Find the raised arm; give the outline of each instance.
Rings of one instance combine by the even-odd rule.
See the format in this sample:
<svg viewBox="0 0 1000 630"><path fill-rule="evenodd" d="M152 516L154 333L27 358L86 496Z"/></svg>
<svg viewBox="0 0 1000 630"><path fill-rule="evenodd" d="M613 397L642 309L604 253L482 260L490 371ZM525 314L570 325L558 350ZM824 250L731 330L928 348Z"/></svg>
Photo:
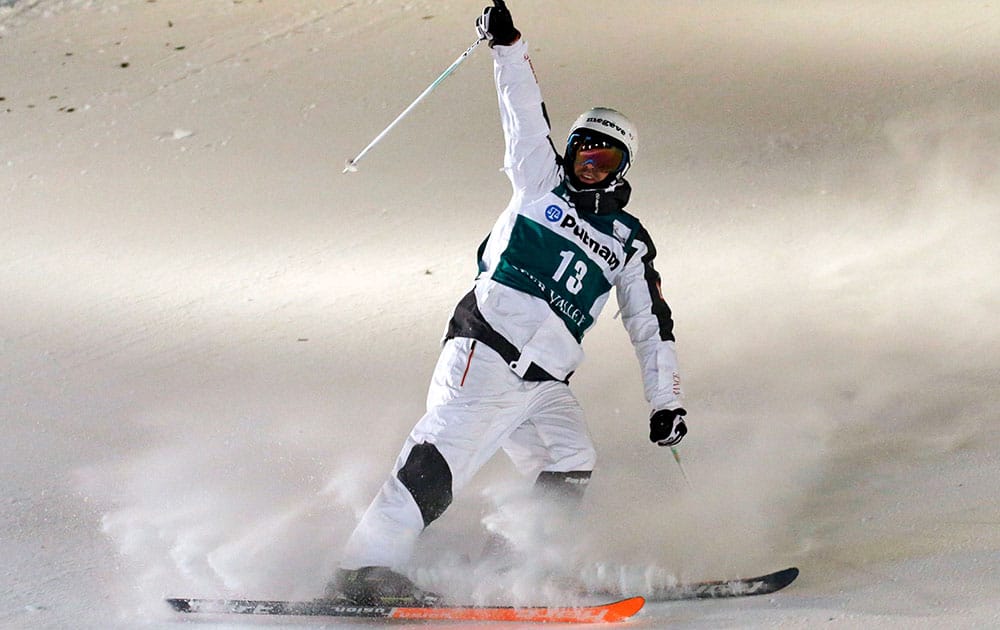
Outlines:
<svg viewBox="0 0 1000 630"><path fill-rule="evenodd" d="M494 56L494 74L505 141L504 167L516 193L528 196L550 191L560 183L562 177L557 155L550 138L550 128L538 84L529 58L527 44L513 24L509 11L502 0L497 0L492 7L487 7L477 23L480 34L488 40Z"/></svg>

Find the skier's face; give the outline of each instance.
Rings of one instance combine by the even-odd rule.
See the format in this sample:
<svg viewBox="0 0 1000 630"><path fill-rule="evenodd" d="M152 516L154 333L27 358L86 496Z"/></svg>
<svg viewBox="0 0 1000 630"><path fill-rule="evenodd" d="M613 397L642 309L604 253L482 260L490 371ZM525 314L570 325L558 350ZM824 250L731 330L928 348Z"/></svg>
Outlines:
<svg viewBox="0 0 1000 630"><path fill-rule="evenodd" d="M581 148L576 152L573 167L576 178L585 185L595 185L604 181L621 167L625 152L616 147L597 147L595 148Z"/></svg>

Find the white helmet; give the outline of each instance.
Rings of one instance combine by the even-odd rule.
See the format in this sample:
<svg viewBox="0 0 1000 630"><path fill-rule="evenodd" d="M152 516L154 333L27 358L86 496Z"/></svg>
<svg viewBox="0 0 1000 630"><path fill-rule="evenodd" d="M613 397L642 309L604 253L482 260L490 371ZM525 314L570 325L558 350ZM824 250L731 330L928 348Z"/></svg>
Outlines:
<svg viewBox="0 0 1000 630"><path fill-rule="evenodd" d="M608 140L611 144L619 146L626 153L619 169L612 176L611 185L621 181L635 157L638 143L636 128L626 116L613 109L601 107L595 107L581 114L574 123L567 141L565 158L569 173L581 140L589 136Z"/></svg>

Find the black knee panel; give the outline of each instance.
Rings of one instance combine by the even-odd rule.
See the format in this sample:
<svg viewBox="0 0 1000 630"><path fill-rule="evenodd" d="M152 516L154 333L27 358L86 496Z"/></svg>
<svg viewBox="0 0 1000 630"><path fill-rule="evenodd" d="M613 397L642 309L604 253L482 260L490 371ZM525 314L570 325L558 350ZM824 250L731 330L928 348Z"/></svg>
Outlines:
<svg viewBox="0 0 1000 630"><path fill-rule="evenodd" d="M410 492L420 510L425 527L438 518L445 511L452 501L452 475L449 466L434 444L422 443L413 447L404 465L397 473L397 478Z"/></svg>
<svg viewBox="0 0 1000 630"><path fill-rule="evenodd" d="M581 471L559 472L543 471L537 477L535 483L535 491L541 495L555 500L577 502L582 498L591 477L592 471Z"/></svg>

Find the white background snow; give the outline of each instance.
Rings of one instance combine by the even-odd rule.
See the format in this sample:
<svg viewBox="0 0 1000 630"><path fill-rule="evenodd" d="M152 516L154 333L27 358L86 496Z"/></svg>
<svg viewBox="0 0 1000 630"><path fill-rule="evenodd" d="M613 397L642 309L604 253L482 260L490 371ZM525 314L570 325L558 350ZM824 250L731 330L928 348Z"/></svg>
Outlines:
<svg viewBox="0 0 1000 630"><path fill-rule="evenodd" d="M386 475L407 430L419 416L443 326L475 274L475 249L508 199L489 53L477 52L348 176L341 167L470 44L481 1L22 0L0 2L0 472L0 626L14 628L179 627L159 602L164 595L311 597L319 594L357 517ZM622 109L641 129L631 205L657 241L665 293L674 310L692 431L679 448L693 487L688 489L668 451L649 445L637 365L612 303L586 342L588 360L573 380L599 450L600 462L577 525L551 555L689 580L750 575L797 564L800 580L779 595L737 601L650 605L631 626L645 628L979 628L1000 626L1000 399L1000 5L988 1L702 2L511 2L515 21L527 37L559 145L577 113L597 103ZM455 575L461 554L475 554L516 476L500 456L427 532L419 555L427 577ZM354 627L320 620L294 627Z"/></svg>

